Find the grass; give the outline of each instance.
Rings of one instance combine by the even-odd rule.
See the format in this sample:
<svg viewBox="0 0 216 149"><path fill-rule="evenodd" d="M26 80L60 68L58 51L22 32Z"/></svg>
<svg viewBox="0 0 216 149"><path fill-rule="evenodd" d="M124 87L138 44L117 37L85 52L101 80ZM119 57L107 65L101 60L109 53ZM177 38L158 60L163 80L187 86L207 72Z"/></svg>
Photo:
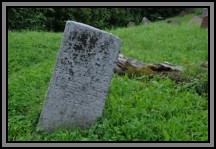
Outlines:
<svg viewBox="0 0 216 149"><path fill-rule="evenodd" d="M208 83L208 69L199 67L201 63L208 60L208 31L203 29L196 25L188 25L186 20L193 15L182 17L183 23L180 25L175 25L167 24L162 21L153 23L148 25L138 26L131 28L120 28L109 31L122 39L121 53L129 57L148 63L167 61L174 64L182 65L185 69L182 73L174 74L174 78L179 75L181 81L177 83L172 77L166 77L162 78L156 75L151 78L144 76L141 78L129 78L127 75L123 76L114 75L110 85L103 116L98 119L91 128L84 130L56 130L50 133L37 130L36 126L44 101L49 82L54 66L57 53L61 43L62 33L40 32L31 32L27 31L21 32L8 31L8 140L11 141L208 141L208 97L204 92Z"/></svg>

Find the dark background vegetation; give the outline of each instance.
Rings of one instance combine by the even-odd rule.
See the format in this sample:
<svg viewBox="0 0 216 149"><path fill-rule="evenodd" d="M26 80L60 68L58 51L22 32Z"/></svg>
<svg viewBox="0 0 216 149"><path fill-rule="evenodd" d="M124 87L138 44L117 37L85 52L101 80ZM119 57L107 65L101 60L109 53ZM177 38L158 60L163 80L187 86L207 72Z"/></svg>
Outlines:
<svg viewBox="0 0 216 149"><path fill-rule="evenodd" d="M118 27L125 27L131 20L137 24L141 23L143 17L147 17L151 21L156 21L160 18L157 17L163 17L163 19L177 15L182 11L188 12L193 11L193 8L160 8L156 7L152 8L97 8L59 8L53 7L55 8L8 8L8 26L9 30L13 30L17 31L26 30L49 31L60 32L64 30L65 24L67 20L71 20L80 22L91 25L98 28L103 29L108 29Z"/></svg>

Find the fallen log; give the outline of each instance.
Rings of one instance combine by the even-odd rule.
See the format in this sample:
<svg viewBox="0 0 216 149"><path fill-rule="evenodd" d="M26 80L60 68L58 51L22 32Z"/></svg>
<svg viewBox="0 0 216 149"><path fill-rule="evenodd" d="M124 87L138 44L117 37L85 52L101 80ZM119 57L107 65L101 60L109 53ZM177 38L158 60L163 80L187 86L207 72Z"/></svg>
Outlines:
<svg viewBox="0 0 216 149"><path fill-rule="evenodd" d="M172 63L166 62L159 63L153 64L146 64L144 63L131 58L129 58L123 55L124 54L119 54L117 62L114 69L114 72L118 74L125 74L138 76L154 74L165 74L171 72L177 71L181 71L184 69L180 66L171 64Z"/></svg>

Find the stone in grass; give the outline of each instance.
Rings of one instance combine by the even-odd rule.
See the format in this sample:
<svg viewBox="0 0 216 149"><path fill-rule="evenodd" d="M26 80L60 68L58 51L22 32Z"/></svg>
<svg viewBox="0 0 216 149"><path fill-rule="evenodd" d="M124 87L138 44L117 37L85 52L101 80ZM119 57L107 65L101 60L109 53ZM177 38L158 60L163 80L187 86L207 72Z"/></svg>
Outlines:
<svg viewBox="0 0 216 149"><path fill-rule="evenodd" d="M72 21L67 21L62 41L62 44L58 54L54 70L50 82L45 102L39 119L38 128L50 131L57 128L88 128L101 116L105 104L105 100L109 87L113 72L113 70L119 54L119 49L121 45L121 40L117 37L109 33L85 24Z"/></svg>

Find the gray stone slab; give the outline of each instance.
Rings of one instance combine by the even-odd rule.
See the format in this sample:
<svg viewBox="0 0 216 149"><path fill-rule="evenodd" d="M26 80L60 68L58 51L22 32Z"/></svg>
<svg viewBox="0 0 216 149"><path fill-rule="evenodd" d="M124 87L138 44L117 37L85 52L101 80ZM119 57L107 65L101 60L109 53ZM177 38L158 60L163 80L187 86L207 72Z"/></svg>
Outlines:
<svg viewBox="0 0 216 149"><path fill-rule="evenodd" d="M203 15L202 13L203 17L208 16L208 8L204 8L203 11Z"/></svg>
<svg viewBox="0 0 216 149"><path fill-rule="evenodd" d="M102 113L105 103L106 96L108 91L113 72L114 67L116 63L122 41L117 37L111 34L88 25L72 21L67 21L65 28L61 46L57 58L54 70L50 81L45 103L40 116L38 126L39 127L48 131L58 128L88 128L93 124L98 117L102 116Z"/></svg>

